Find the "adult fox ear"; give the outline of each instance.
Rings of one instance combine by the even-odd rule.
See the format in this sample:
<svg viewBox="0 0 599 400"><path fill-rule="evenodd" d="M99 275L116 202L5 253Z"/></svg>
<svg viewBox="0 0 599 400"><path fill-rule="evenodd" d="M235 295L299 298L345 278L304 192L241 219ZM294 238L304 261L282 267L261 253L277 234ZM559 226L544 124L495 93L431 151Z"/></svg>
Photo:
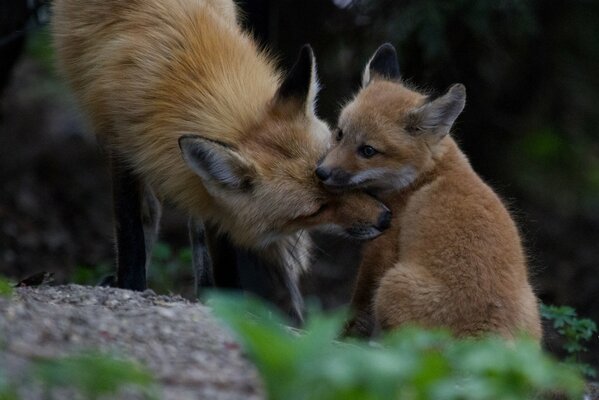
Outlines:
<svg viewBox="0 0 599 400"><path fill-rule="evenodd" d="M195 172L204 182L208 187L211 184L231 190L246 190L251 188L255 174L255 170L249 162L235 150L223 143L204 138L196 135L183 135L178 140L180 149L184 160L191 170Z"/></svg>
<svg viewBox="0 0 599 400"><path fill-rule="evenodd" d="M425 135L434 142L438 141L448 134L455 121L464 109L466 98L466 90L464 84L454 84L448 90L446 94L438 98L423 105L411 113L408 118L408 122L406 127L408 132L415 135Z"/></svg>
<svg viewBox="0 0 599 400"><path fill-rule="evenodd" d="M366 87L372 80L377 79L391 80L394 81L400 79L400 73L398 60L396 51L393 45L389 43L385 43L378 48L365 67L362 78L362 87Z"/></svg>
<svg viewBox="0 0 599 400"><path fill-rule="evenodd" d="M302 47L295 63L281 84L275 96L275 104L290 104L299 105L305 113L311 115L315 113L315 106L316 98L319 88L316 67L316 63L313 51L310 45L307 44Z"/></svg>

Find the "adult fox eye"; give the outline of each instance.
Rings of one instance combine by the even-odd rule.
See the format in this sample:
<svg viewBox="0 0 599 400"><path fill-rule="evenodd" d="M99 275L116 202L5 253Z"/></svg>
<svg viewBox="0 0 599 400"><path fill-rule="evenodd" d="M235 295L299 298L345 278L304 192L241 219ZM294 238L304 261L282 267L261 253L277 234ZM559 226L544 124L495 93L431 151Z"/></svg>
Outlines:
<svg viewBox="0 0 599 400"><path fill-rule="evenodd" d="M370 158L379 153L378 151L371 146L365 145L366 146L361 146L359 149L359 153L362 157L366 158Z"/></svg>
<svg viewBox="0 0 599 400"><path fill-rule="evenodd" d="M339 128L337 128L336 135L336 140L339 141L342 139L343 135L343 131Z"/></svg>

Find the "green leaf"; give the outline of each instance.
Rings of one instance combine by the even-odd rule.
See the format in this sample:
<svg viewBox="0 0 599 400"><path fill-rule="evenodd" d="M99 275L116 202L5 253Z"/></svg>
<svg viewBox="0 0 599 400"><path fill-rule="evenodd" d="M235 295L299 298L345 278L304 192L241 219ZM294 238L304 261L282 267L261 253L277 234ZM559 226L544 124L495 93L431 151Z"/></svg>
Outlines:
<svg viewBox="0 0 599 400"><path fill-rule="evenodd" d="M95 398L101 395L115 394L124 386L136 386L140 388L146 388L154 382L151 374L135 362L116 358L108 355L97 353L89 353L56 359L38 360L34 374L47 388L62 387L73 387L79 390L89 398Z"/></svg>
<svg viewBox="0 0 599 400"><path fill-rule="evenodd" d="M583 319L579 318L576 312L572 307L564 306L559 307L541 304L541 313L542 317L552 322L554 327L559 334L563 336L565 340L563 348L569 355L566 361L574 364L577 370L581 371L588 376L593 376L593 368L585 364L581 364L577 362L581 353L589 351L584 343L590 340L597 331L597 326L595 322L589 319Z"/></svg>
<svg viewBox="0 0 599 400"><path fill-rule="evenodd" d="M12 295L14 289L13 288L13 284L8 280L2 277L0 277L0 296L9 297Z"/></svg>

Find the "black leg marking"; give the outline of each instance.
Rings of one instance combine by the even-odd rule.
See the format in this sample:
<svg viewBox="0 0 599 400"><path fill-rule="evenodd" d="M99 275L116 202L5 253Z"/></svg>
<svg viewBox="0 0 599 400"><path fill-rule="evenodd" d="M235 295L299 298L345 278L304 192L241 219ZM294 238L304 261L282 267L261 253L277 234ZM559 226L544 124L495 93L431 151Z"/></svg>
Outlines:
<svg viewBox="0 0 599 400"><path fill-rule="evenodd" d="M212 273L212 267L207 245L206 240L206 234L204 224L199 220L190 217L188 225L192 254L192 265L194 273L196 297L200 296L203 288L214 286L214 281Z"/></svg>
<svg viewBox="0 0 599 400"><path fill-rule="evenodd" d="M239 275L237 268L236 253L236 249L227 236L219 234L217 229L209 224L205 224L205 238L208 245L209 253L209 257L211 261L212 282L215 287L221 289L241 289L241 285Z"/></svg>
<svg viewBox="0 0 599 400"><path fill-rule="evenodd" d="M146 275L151 261L151 256L153 247L158 237L158 234L162 209L159 201L149 186L145 185L144 189L142 211L142 219L144 236L145 252L146 261L145 265Z"/></svg>
<svg viewBox="0 0 599 400"><path fill-rule="evenodd" d="M117 261L117 285L121 288L142 291L146 289L146 247L144 237L144 229L142 219L142 186L139 179L133 174L131 170L114 158L111 165L113 183L113 200L115 220L115 230Z"/></svg>

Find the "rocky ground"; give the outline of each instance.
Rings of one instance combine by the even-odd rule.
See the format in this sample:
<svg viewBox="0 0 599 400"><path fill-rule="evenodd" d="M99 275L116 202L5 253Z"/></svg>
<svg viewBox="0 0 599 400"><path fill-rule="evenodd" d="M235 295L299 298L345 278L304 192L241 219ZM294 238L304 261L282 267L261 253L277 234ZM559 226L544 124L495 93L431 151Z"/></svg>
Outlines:
<svg viewBox="0 0 599 400"><path fill-rule="evenodd" d="M242 354L238 345L227 331L214 318L207 307L187 301L180 297L158 296L149 290L142 293L110 288L69 285L65 286L16 289L12 297L0 298L0 365L6 372L10 381L19 382L19 397L23 399L40 399L40 388L27 377L31 364L40 358L55 358L90 350L109 353L134 360L151 371L157 381L156 398L177 400L196 399L259 399L263 397L257 371ZM136 398L134 394L122 393L119 398Z"/></svg>
<svg viewBox="0 0 599 400"><path fill-rule="evenodd" d="M0 390L4 374L7 381L17 384L18 398L23 400L46 399L78 399L73 389L57 389L47 392L33 376L32 371L40 359L55 360L65 356L81 354L92 351L134 361L148 370L154 377L156 384L151 386L151 398L169 400L206 399L226 400L243 399L264 399L263 389L256 369L246 358L230 333L215 318L206 306L188 301L178 296L159 296L150 290L141 293L112 288L66 285L17 288L10 297L0 297ZM121 390L117 396L101 397L113 399L145 399L137 390ZM599 400L599 385L590 383L584 400Z"/></svg>

